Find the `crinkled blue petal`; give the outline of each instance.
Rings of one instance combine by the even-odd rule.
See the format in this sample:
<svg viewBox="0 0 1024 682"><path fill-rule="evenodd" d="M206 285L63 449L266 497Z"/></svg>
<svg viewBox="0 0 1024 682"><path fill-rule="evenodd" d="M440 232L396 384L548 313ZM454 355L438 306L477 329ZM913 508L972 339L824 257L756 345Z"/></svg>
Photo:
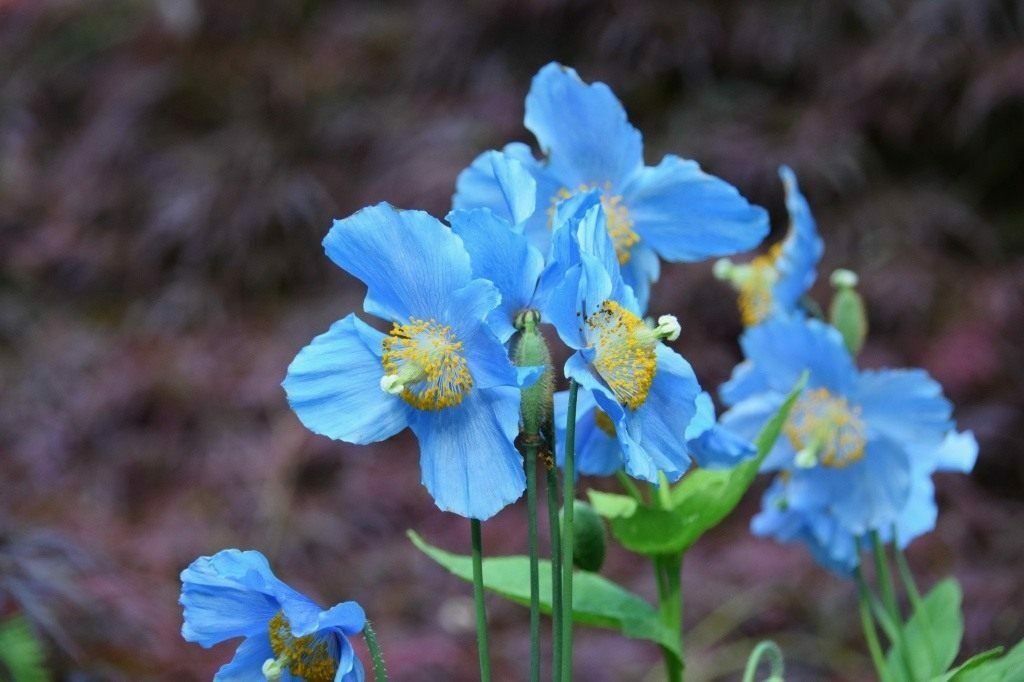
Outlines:
<svg viewBox="0 0 1024 682"><path fill-rule="evenodd" d="M875 371L865 371L859 375L852 398L862 411L862 418L871 432L878 433L932 459L947 434L954 426L951 418L952 406L942 393L941 386L922 369L888 369Z"/></svg>
<svg viewBox="0 0 1024 682"><path fill-rule="evenodd" d="M785 401L785 395L777 392L766 392L744 400L725 412L720 418L720 427L746 440L752 441ZM784 435L780 434L761 466L761 471L771 471L791 465L795 453L789 441Z"/></svg>
<svg viewBox="0 0 1024 682"><path fill-rule="evenodd" d="M568 270L559 284L551 291L543 311L544 318L553 325L562 341L571 348L580 349L586 345L586 315L597 309L603 301L610 297L612 290L612 281L606 270L595 260L590 258L583 258L581 262Z"/></svg>
<svg viewBox="0 0 1024 682"><path fill-rule="evenodd" d="M740 341L745 357L754 364L772 390L785 393L792 389L805 369L809 371L808 387L825 387L836 395L848 395L855 385L857 374L854 364L837 330L817 320L792 318L773 318L744 331Z"/></svg>
<svg viewBox="0 0 1024 682"><path fill-rule="evenodd" d="M762 208L750 204L732 185L701 170L698 163L667 154L659 165L642 169L622 191L623 200L641 242L652 248L664 259L671 262L696 262L715 256L729 255L756 247L769 232L768 213Z"/></svg>
<svg viewBox="0 0 1024 682"><path fill-rule="evenodd" d="M978 455L978 444L973 432L969 431L962 432L949 432L939 448L935 458L935 469L939 471L956 471L966 473L973 469Z"/></svg>
<svg viewBox="0 0 1024 682"><path fill-rule="evenodd" d="M183 638L208 648L227 639L243 636L249 637L266 631L268 622L281 608L276 596L285 586L273 574L264 556L257 551L223 550L212 557L201 557L181 572L182 590L179 602L184 608Z"/></svg>
<svg viewBox="0 0 1024 682"><path fill-rule="evenodd" d="M351 663L345 666L340 665L335 677L334 682L364 682L366 678L364 666L359 658L355 656L354 651L350 644L346 650L352 652L351 657Z"/></svg>
<svg viewBox="0 0 1024 682"><path fill-rule="evenodd" d="M250 682L264 679L262 672L262 666L266 660L275 658L267 629L268 624L264 623L263 634L255 634L245 639L236 651L232 660L220 668L213 678L214 682Z"/></svg>
<svg viewBox="0 0 1024 682"><path fill-rule="evenodd" d="M687 427L685 436L689 453L699 466L706 468L731 468L754 455L756 450L749 440L738 436L717 425L715 421L715 415L713 403L709 394L702 391L696 399L696 414Z"/></svg>
<svg viewBox="0 0 1024 682"><path fill-rule="evenodd" d="M770 390L770 386L761 368L749 360L745 360L735 366L729 380L719 387L719 396L726 405L732 406L754 395Z"/></svg>
<svg viewBox="0 0 1024 682"><path fill-rule="evenodd" d="M621 271L624 282L631 288L635 295L637 301L638 315L646 313L649 302L649 296L652 283L658 281L660 274L660 263L657 253L641 241L631 248L629 261L621 265Z"/></svg>
<svg viewBox="0 0 1024 682"><path fill-rule="evenodd" d="M697 399L702 392L691 366L682 356L660 343L656 348L657 366L649 394L643 404L635 410L624 409L616 423L616 433L623 451L626 471L633 477L652 482L658 482L658 473L663 471L671 482L677 479L691 466L686 444L687 428L697 412Z"/></svg>
<svg viewBox="0 0 1024 682"><path fill-rule="evenodd" d="M471 277L470 259L460 239L439 221L423 211L399 210L388 204L383 203L362 209L344 220L336 220L323 242L326 253L336 264L365 283L367 291L364 307L367 312L389 320L407 320L410 316L429 320L445 309L451 292L467 284Z"/></svg>
<svg viewBox="0 0 1024 682"><path fill-rule="evenodd" d="M551 291L561 282L568 270L580 263L580 249L578 231L581 221L591 213L595 207L600 207L600 192L596 190L577 194L556 204L552 225L550 247L547 253L545 268L541 275L536 296L539 305L542 309L546 304Z"/></svg>
<svg viewBox="0 0 1024 682"><path fill-rule="evenodd" d="M525 474L521 455L513 444L519 428L519 390L510 386L470 391L459 405L435 411L414 411L410 425L420 441L422 481L441 510L454 512L465 517L485 520L520 497L525 487Z"/></svg>
<svg viewBox="0 0 1024 682"><path fill-rule="evenodd" d="M496 152L488 152L493 173L514 226L518 226L532 216L537 207L537 184L529 170L524 164L512 157Z"/></svg>
<svg viewBox="0 0 1024 682"><path fill-rule="evenodd" d="M379 385L383 372L381 357L383 335L351 314L332 325L327 332L318 336L296 356L290 365L283 383L290 405L304 425L315 433L357 444L364 444L383 440L402 430L407 424L408 407L400 398L384 392Z"/></svg>
<svg viewBox="0 0 1024 682"><path fill-rule="evenodd" d="M525 126L534 133L548 159L549 171L569 188L585 185L610 183L614 187L621 185L642 167L642 139L639 131L629 124L625 110L607 85L597 82L589 85L583 82L573 69L552 62L542 68L534 78L526 100Z"/></svg>
<svg viewBox="0 0 1024 682"><path fill-rule="evenodd" d="M513 321L517 312L532 306L533 298L544 263L543 256L531 246L525 236L510 229L509 223L493 214L488 208L468 210L455 210L447 216L454 232L461 237L470 256L474 276L488 279L496 286L501 295L501 303L488 314L488 323L502 342L507 341L515 332Z"/></svg>
<svg viewBox="0 0 1024 682"><path fill-rule="evenodd" d="M578 392L574 456L574 465L577 475L609 476L623 466L621 450L616 439L608 434L598 426L596 419L598 408L592 393L586 389ZM564 466L566 424L568 411L568 391L561 391L554 394L554 411L556 442L556 457L559 468Z"/></svg>
<svg viewBox="0 0 1024 682"><path fill-rule="evenodd" d="M784 184L786 196L786 204L790 220L790 227L783 242L780 255L775 264L778 278L773 288L773 298L776 309L786 313L795 310L801 297L810 289L816 279L816 267L823 253L823 242L816 232L816 224L807 202L800 191L795 175L789 167L781 166L778 173Z"/></svg>

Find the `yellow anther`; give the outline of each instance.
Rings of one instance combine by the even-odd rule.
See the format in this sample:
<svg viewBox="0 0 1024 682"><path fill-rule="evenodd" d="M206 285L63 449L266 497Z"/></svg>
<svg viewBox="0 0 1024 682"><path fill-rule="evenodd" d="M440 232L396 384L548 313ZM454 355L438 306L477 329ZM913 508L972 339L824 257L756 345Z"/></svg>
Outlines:
<svg viewBox="0 0 1024 682"><path fill-rule="evenodd" d="M608 414L599 408L595 408L594 413L594 419L598 428L612 438L616 438L617 434L615 425L612 421Z"/></svg>
<svg viewBox="0 0 1024 682"><path fill-rule="evenodd" d="M270 621L268 627L269 640L277 661L267 661L263 667L272 674L276 672L280 674L279 668L285 665L292 675L300 677L309 682L333 682L337 669L337 661L331 656L328 642L324 639L318 638L313 634L300 637L293 637L289 623L283 613L279 611Z"/></svg>
<svg viewBox="0 0 1024 682"><path fill-rule="evenodd" d="M605 300L599 309L586 319L588 344L596 350L593 365L612 391L619 402L635 410L646 401L656 370L656 357L655 350L658 339L640 318L614 301Z"/></svg>
<svg viewBox="0 0 1024 682"><path fill-rule="evenodd" d="M394 324L390 333L383 341L382 363L385 373L380 385L384 391L400 396L413 407L423 410L437 410L460 404L474 384L463 351L463 343L457 339L452 329L433 320L410 318L409 323L404 325Z"/></svg>
<svg viewBox="0 0 1024 682"><path fill-rule="evenodd" d="M866 440L864 423L860 418L860 408L849 405L844 397L832 395L827 389L820 388L806 391L793 408L783 430L793 448L798 452L797 466L807 468L819 463L825 466L841 468L859 460L863 457Z"/></svg>
<svg viewBox="0 0 1024 682"><path fill-rule="evenodd" d="M772 289L778 279L776 263L781 251L781 242L773 246L767 253L757 257L745 266L735 266L733 280L739 291L739 305L742 321L745 326L754 326L765 320L771 313L773 302Z"/></svg>
<svg viewBox="0 0 1024 682"><path fill-rule="evenodd" d="M601 203L605 214L607 230L614 246L619 264L623 265L630 260L632 247L639 243L640 237L633 229L634 223L621 195L611 195L611 182L607 182L602 185ZM576 194L594 189L599 185L595 184L581 184L574 191L564 187L558 190L551 198L551 206L548 211L550 228L554 216L557 204L566 199L570 198Z"/></svg>

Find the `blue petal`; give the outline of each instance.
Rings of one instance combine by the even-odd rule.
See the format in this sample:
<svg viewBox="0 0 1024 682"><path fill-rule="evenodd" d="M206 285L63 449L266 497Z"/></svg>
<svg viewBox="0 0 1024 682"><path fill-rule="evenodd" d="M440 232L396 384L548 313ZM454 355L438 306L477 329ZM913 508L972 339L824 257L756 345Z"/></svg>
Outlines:
<svg viewBox="0 0 1024 682"><path fill-rule="evenodd" d="M751 441L755 438L768 421L778 410L786 396L781 393L767 392L743 401L724 413L720 420L721 427L746 440ZM791 465L795 453L788 440L784 435L780 434L761 467L760 471L770 471Z"/></svg>
<svg viewBox="0 0 1024 682"><path fill-rule="evenodd" d="M325 251L332 261L365 283L368 290L364 305L367 312L389 320L406 320L411 316L422 318L436 317L438 312L444 309L451 292L467 284L472 276L469 257L460 239L438 220L421 211L403 211L383 203L359 211L348 218L336 221L324 240Z"/></svg>
<svg viewBox="0 0 1024 682"><path fill-rule="evenodd" d="M350 662L347 658L343 661L346 665L340 665L333 682L364 682L365 678L365 671L361 660L355 654L350 644L345 652L352 651Z"/></svg>
<svg viewBox="0 0 1024 682"><path fill-rule="evenodd" d="M719 387L719 396L726 405L734 405L754 395L770 390L769 384L762 369L748 359L736 365L733 370L731 378Z"/></svg>
<svg viewBox="0 0 1024 682"><path fill-rule="evenodd" d="M731 468L750 458L756 454L756 449L749 440L737 436L716 424L695 438L687 440L687 448L692 458L703 468L716 469Z"/></svg>
<svg viewBox="0 0 1024 682"><path fill-rule="evenodd" d="M760 207L752 205L731 185L702 171L696 162L668 154L657 167L644 167L622 191L623 201L633 222L633 228L643 242L651 247L664 259L671 262L696 262L715 256L724 256L751 249L758 245L769 232L768 213Z"/></svg>
<svg viewBox="0 0 1024 682"><path fill-rule="evenodd" d="M304 628L298 628L295 623L290 623L293 635L299 637L331 628L336 628L346 635L353 636L360 634L363 630L366 620L365 610L356 602L348 601L336 605L325 611L317 612L315 619Z"/></svg>
<svg viewBox="0 0 1024 682"><path fill-rule="evenodd" d="M313 432L352 443L364 444L383 440L406 428L408 408L400 398L384 392L378 384L383 374L380 356L383 336L351 314L336 323L325 333L317 337L297 355L289 367L283 383L290 405L304 425Z"/></svg>
<svg viewBox="0 0 1024 682"><path fill-rule="evenodd" d="M850 533L859 536L872 530L882 530L897 520L908 498L911 484L910 462L904 449L885 439L879 438L867 442L863 459L841 468L818 466L808 469L793 469L790 487L792 504L799 508L827 508Z"/></svg>
<svg viewBox="0 0 1024 682"><path fill-rule="evenodd" d="M759 369L770 389L785 393L791 390L805 369L810 371L808 387L826 387L832 394L847 395L853 389L856 378L856 369L838 331L815 319L786 318L773 318L759 325L747 329L740 339L745 356Z"/></svg>
<svg viewBox="0 0 1024 682"><path fill-rule="evenodd" d="M597 211L603 216L603 212L600 208L600 191L594 191L579 193L557 204L552 222L550 246L546 256L547 260L545 268L541 275L536 298L541 309L546 304L551 290L561 282L567 271L580 263L580 250L578 232L581 221L597 207Z"/></svg>
<svg viewBox="0 0 1024 682"><path fill-rule="evenodd" d="M599 82L588 85L582 81L573 69L552 63L542 68L534 78L526 100L525 126L536 136L543 151L549 158L549 171L569 188L609 182L614 188L625 182L642 167L642 140L639 131L629 124L625 110L607 85Z"/></svg>
<svg viewBox="0 0 1024 682"><path fill-rule="evenodd" d="M213 678L214 682L250 682L264 679L261 668L266 660L275 658L267 630L266 623L264 623L264 632L246 638L238 648L232 660L220 668Z"/></svg>
<svg viewBox="0 0 1024 682"><path fill-rule="evenodd" d="M512 218L513 225L517 225L530 218L537 208L536 183L527 167L515 159L497 152L489 152L489 158L493 172L509 214Z"/></svg>
<svg viewBox="0 0 1024 682"><path fill-rule="evenodd" d="M663 471L670 480L676 480L689 468L690 462L685 440L688 426L697 413L697 401L702 392L692 368L683 357L660 343L656 348L657 364L655 374L647 399L637 410L624 410L616 425L617 435L625 456L625 470L633 477L652 482L658 482L658 473Z"/></svg>
<svg viewBox="0 0 1024 682"><path fill-rule="evenodd" d="M522 457L513 444L519 428L519 390L514 387L470 391L461 404L437 411L418 411L413 414L410 425L420 441L422 480L439 508L470 518L485 520L520 497L525 487L525 474Z"/></svg>
<svg viewBox="0 0 1024 682"><path fill-rule="evenodd" d="M181 573L182 590L179 602L184 608L183 638L208 648L227 639L243 636L253 636L266 631L269 621L281 608L276 595L284 586L273 574L264 556L257 551L223 550L212 557L200 557Z"/></svg>
<svg viewBox="0 0 1024 682"><path fill-rule="evenodd" d="M630 259L620 267L624 282L632 289L636 297L639 314L644 314L648 307L651 284L659 279L660 273L660 263L657 253L641 241L630 249Z"/></svg>
<svg viewBox="0 0 1024 682"><path fill-rule="evenodd" d="M970 472L975 465L978 453L978 444L972 431L950 432L943 441L935 458L936 470L947 471Z"/></svg>
<svg viewBox="0 0 1024 682"><path fill-rule="evenodd" d="M916 476L910 489L907 501L896 522L897 542L902 549L908 546L914 539L934 529L937 519L938 512L934 497L934 486L930 477L924 476ZM882 529L882 540L889 543L892 539L890 529Z"/></svg>
<svg viewBox="0 0 1024 682"><path fill-rule="evenodd" d="M576 473L582 475L607 476L622 468L623 462L621 450L616 439L608 434L597 425L596 417L598 408L591 391L583 390L578 393L574 462ZM568 391L562 391L554 394L554 411L556 442L556 457L559 468L564 466L566 424L568 413Z"/></svg>
<svg viewBox="0 0 1024 682"><path fill-rule="evenodd" d="M946 434L954 426L951 418L952 406L942 394L941 386L923 370L918 369L866 371L858 376L854 397L855 402L860 405L865 423L872 432L879 433L907 447L925 449L925 455L933 457Z"/></svg>
<svg viewBox="0 0 1024 682"><path fill-rule="evenodd" d="M502 341L507 341L515 331L513 321L516 313L531 306L539 278L544 266L543 256L531 246L525 236L512 230L507 222L493 214L489 209L482 208L468 211L456 210L449 214L448 219L454 232L461 237L470 255L474 276L486 278L496 286L501 295L501 303L488 315L488 322L495 333Z"/></svg>
<svg viewBox="0 0 1024 682"><path fill-rule="evenodd" d="M581 263L568 270L562 280L551 292L543 311L544 318L553 325L562 341L571 348L579 349L586 345L585 322L587 315L595 310L602 302L610 297L612 290L612 282L607 272L593 259L585 258Z"/></svg>
<svg viewBox="0 0 1024 682"><path fill-rule="evenodd" d="M823 243L816 231L816 224L806 200L800 191L795 175L786 165L779 168L779 174L785 186L786 202L790 220L789 230L783 242L780 255L775 264L779 277L773 289L773 297L776 306L784 312L790 312L795 309L801 297L810 289L816 278L816 267L823 253Z"/></svg>

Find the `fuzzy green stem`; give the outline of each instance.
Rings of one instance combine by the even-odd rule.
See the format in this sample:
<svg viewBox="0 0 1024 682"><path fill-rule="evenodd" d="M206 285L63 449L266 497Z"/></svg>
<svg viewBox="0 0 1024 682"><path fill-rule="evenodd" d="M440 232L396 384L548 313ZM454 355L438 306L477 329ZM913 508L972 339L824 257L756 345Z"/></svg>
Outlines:
<svg viewBox="0 0 1024 682"><path fill-rule="evenodd" d="M682 647L682 602L681 579L682 553L675 555L666 555L653 558L658 590L659 613L660 621L673 632ZM674 653L663 647L663 654L668 682L683 682L683 667Z"/></svg>
<svg viewBox="0 0 1024 682"><path fill-rule="evenodd" d="M781 682L784 678L784 660L782 651L774 641L765 640L758 643L748 659L742 680L742 682L755 682L755 675L762 657L766 656L769 663L769 675L768 682Z"/></svg>
<svg viewBox="0 0 1024 682"><path fill-rule="evenodd" d="M381 650L374 631L369 620L367 620L364 626L363 635L371 656L375 682L387 682L388 678Z"/></svg>
<svg viewBox="0 0 1024 682"><path fill-rule="evenodd" d="M562 628L561 550L561 538L559 512L559 495L557 470L550 467L547 471L546 487L550 542L552 597L552 676L553 682L561 682Z"/></svg>
<svg viewBox="0 0 1024 682"><path fill-rule="evenodd" d="M864 580L860 567L855 570L855 578L858 590L859 612L863 631L871 658L880 681L887 682L888 678L885 660L883 656L874 621L871 616L870 595L868 588Z"/></svg>
<svg viewBox="0 0 1024 682"><path fill-rule="evenodd" d="M640 489L624 470L620 469L616 471L616 476L622 486L631 497L639 503L644 504L644 498Z"/></svg>
<svg viewBox="0 0 1024 682"><path fill-rule="evenodd" d="M562 638L561 677L564 682L571 682L573 665L572 653L573 635L573 552L574 548L573 535L575 484L574 454L578 383L571 379L569 389L565 444L563 483L563 508L562 513L564 520L562 551Z"/></svg>
<svg viewBox="0 0 1024 682"><path fill-rule="evenodd" d="M530 682L539 682L540 676L540 608L539 585L539 561L537 515L537 463L538 445L530 444L525 449L525 464L527 479L527 499L528 527L530 590Z"/></svg>
<svg viewBox="0 0 1024 682"><path fill-rule="evenodd" d="M885 609L893 625L892 629L891 642L894 656L899 659L909 679L914 679L908 653L905 647L902 634L902 619L897 602L894 583L883 544L877 531L872 529L870 535L876 570L876 578L879 583Z"/></svg>
<svg viewBox="0 0 1024 682"><path fill-rule="evenodd" d="M481 675L481 682L490 682L491 677L490 670L489 652L483 579L482 554L481 522L477 519L470 519L471 529L473 576L476 619L478 651Z"/></svg>
<svg viewBox="0 0 1024 682"><path fill-rule="evenodd" d="M899 574L907 593L915 614L919 616L924 625L925 639L929 655L929 660L935 660L936 656L935 644L931 635L933 631L930 616L926 608L909 565L902 549L900 549L896 540L895 526L894 525L892 548Z"/></svg>

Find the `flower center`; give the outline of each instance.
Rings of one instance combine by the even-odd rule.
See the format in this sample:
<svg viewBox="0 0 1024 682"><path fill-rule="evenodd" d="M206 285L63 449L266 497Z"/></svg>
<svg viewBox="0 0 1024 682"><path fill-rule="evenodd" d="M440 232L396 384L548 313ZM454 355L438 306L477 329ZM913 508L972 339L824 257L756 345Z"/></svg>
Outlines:
<svg viewBox="0 0 1024 682"><path fill-rule="evenodd" d="M463 343L457 339L451 328L432 319L426 320L411 317L408 324L402 325L394 323L390 334L383 339L382 363L386 373L381 380L381 386L385 391L400 396L413 407L423 410L437 410L460 404L474 384L463 351Z"/></svg>
<svg viewBox="0 0 1024 682"><path fill-rule="evenodd" d="M745 326L754 326L765 320L771 312L773 303L772 288L778 279L778 273L776 267L776 261L781 252L781 244L776 244L767 253L753 259L746 267L746 272L738 273L739 305L742 321Z"/></svg>
<svg viewBox="0 0 1024 682"><path fill-rule="evenodd" d="M333 682L337 669L337 662L330 652L327 641L313 634L300 637L293 637L289 623L281 610L268 623L268 632L272 648L277 660L294 675L302 678L308 682Z"/></svg>
<svg viewBox="0 0 1024 682"><path fill-rule="evenodd" d="M796 466L806 469L820 463L825 466L841 468L859 460L863 457L866 440L864 423L860 418L860 408L849 405L845 398L832 395L827 389L820 388L806 392L795 405L784 427L784 432L793 447L797 451Z"/></svg>
<svg viewBox="0 0 1024 682"><path fill-rule="evenodd" d="M631 256L631 248L640 241L640 237L633 229L634 222L631 217L621 195L611 195L611 182L605 182L602 188L601 203L605 214L607 230L615 248L619 264L623 265L629 261ZM575 191L562 187L551 199L551 206L548 212L549 216L549 226L554 216L556 204L571 197L580 192L586 192L598 186L596 183L579 185Z"/></svg>
<svg viewBox="0 0 1024 682"><path fill-rule="evenodd" d="M655 349L659 339L656 331L648 328L640 318L614 301L605 300L599 309L586 319L588 340L595 351L594 367L609 386L619 402L635 410L645 402L655 375L656 363Z"/></svg>

